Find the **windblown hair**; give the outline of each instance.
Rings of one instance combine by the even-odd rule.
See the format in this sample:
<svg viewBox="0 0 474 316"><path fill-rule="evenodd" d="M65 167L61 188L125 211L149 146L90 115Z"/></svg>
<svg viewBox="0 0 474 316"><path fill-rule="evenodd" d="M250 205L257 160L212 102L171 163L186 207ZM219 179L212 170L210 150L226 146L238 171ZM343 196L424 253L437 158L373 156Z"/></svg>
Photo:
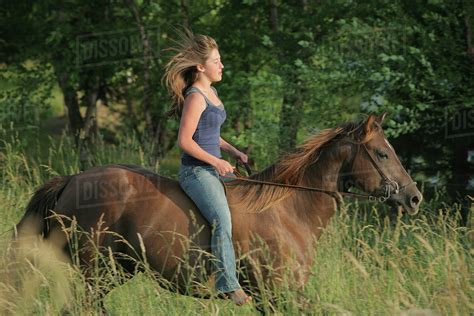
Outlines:
<svg viewBox="0 0 474 316"><path fill-rule="evenodd" d="M168 62L165 67L165 73L162 80L167 88L172 100L172 108L166 114L170 116L180 117L182 112L185 98L184 96L185 90L195 82L198 76L197 65L205 63L214 48L218 48L216 41L212 38L206 35L194 34L189 30L185 29L186 30L177 32L179 39L174 41L176 46L166 49L175 53Z"/></svg>
<svg viewBox="0 0 474 316"><path fill-rule="evenodd" d="M296 185L302 185L306 174L311 165L315 164L318 160L322 150L330 145L336 140L348 136L356 143L366 143L373 137L377 129L372 127L374 122L372 115L367 121L346 123L335 128L323 130L309 138L292 152L283 156L276 162L262 171L251 176L250 179L272 182ZM229 187L239 206L238 208L247 210L250 212L261 212L268 208L275 203L285 198L290 194L295 191L294 189L269 185L251 183L237 180L226 183Z"/></svg>

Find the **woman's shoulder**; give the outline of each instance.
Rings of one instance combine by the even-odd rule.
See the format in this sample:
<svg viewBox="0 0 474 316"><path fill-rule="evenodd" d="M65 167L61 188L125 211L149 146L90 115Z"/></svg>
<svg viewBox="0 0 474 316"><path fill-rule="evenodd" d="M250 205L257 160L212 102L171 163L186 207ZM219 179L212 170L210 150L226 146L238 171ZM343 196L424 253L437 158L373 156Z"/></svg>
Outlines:
<svg viewBox="0 0 474 316"><path fill-rule="evenodd" d="M185 97L184 107L190 107L203 110L207 107L207 103L203 95L199 93L193 93L193 91L190 91ZM197 92L199 91L194 91Z"/></svg>
<svg viewBox="0 0 474 316"><path fill-rule="evenodd" d="M184 96L187 97L187 96L192 94L193 93L197 93L201 94L199 89L195 87L191 86L187 88L186 88L184 92Z"/></svg>

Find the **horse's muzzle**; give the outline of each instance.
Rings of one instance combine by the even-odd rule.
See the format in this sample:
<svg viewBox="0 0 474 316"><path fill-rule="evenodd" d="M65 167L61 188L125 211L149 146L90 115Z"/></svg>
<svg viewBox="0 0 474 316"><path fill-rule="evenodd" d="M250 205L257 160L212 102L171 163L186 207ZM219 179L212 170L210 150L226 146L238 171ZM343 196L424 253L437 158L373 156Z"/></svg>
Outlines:
<svg viewBox="0 0 474 316"><path fill-rule="evenodd" d="M410 215L414 215L418 213L420 205L423 199L421 192L414 185L396 194L391 195L387 202L391 205L398 208L400 207Z"/></svg>

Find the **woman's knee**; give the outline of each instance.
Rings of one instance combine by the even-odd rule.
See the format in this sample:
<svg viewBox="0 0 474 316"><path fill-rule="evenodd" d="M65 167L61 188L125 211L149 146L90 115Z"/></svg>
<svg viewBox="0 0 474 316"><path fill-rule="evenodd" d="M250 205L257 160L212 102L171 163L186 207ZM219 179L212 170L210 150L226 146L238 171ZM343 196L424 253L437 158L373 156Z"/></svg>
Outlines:
<svg viewBox="0 0 474 316"><path fill-rule="evenodd" d="M223 214L219 214L214 218L213 222L213 226L215 226L215 228L227 233L231 233L232 231L232 224L230 214L229 215Z"/></svg>

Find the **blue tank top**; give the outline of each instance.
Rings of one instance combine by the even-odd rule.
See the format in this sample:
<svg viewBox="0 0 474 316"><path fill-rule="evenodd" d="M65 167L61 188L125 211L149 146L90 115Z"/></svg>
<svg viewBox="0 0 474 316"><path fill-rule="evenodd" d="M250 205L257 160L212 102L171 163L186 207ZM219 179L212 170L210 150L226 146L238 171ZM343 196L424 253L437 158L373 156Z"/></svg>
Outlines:
<svg viewBox="0 0 474 316"><path fill-rule="evenodd" d="M216 157L221 158L220 141L220 128L226 118L226 112L223 104L216 106L196 87L189 87L185 93L185 98L192 93L200 93L205 98L206 106L200 117L197 127L192 138L203 150ZM207 163L196 158L183 151L181 158L181 163L184 165L208 165ZM214 87L211 87L216 95L218 95Z"/></svg>

